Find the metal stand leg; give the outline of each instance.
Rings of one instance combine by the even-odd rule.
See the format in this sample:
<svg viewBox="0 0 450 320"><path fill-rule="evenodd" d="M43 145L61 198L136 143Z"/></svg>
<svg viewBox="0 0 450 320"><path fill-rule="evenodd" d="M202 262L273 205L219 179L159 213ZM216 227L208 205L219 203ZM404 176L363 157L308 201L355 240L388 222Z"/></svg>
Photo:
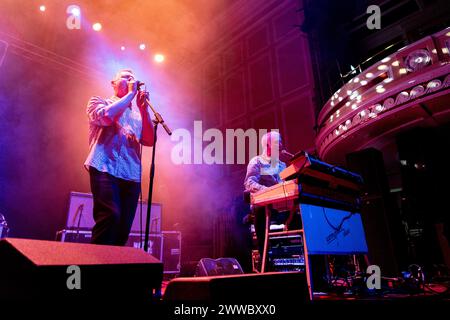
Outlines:
<svg viewBox="0 0 450 320"><path fill-rule="evenodd" d="M301 205L300 203L299 208L300 216L302 220L303 232L303 245L304 249L305 267L306 276L308 288L309 295L311 302L313 299L313 284L311 272L311 268L309 258L306 238L304 225L302 215Z"/></svg>
<svg viewBox="0 0 450 320"><path fill-rule="evenodd" d="M270 205L265 207L265 219L266 217L265 226L265 236L263 254L261 266L261 273L264 273L266 268L266 264L268 248L269 241L270 223L271 210L271 206Z"/></svg>

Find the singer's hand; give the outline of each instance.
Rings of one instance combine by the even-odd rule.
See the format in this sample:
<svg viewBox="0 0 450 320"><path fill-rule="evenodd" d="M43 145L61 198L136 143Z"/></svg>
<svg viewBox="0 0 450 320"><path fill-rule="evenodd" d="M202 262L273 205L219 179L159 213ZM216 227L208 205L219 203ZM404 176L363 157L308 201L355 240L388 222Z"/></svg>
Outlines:
<svg viewBox="0 0 450 320"><path fill-rule="evenodd" d="M134 99L134 97L135 97L138 90L137 89L137 82L133 80L132 80L128 82L128 93L132 93Z"/></svg>
<svg viewBox="0 0 450 320"><path fill-rule="evenodd" d="M147 104L146 99L149 99L149 93L144 91L139 91L137 95L137 104L139 108L141 111L145 111L147 108Z"/></svg>

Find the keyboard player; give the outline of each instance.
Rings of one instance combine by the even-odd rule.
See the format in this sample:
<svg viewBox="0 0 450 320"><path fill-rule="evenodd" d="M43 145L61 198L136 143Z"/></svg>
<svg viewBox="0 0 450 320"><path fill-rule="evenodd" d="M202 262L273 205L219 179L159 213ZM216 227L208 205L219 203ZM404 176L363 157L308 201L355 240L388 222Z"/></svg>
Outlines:
<svg viewBox="0 0 450 320"><path fill-rule="evenodd" d="M251 159L248 165L244 185L245 191L252 194L282 182L279 173L286 168L286 164L277 157L281 152L272 152L278 148L278 150L283 150L283 144L281 136L278 132L272 131L265 134L261 139L262 153ZM262 256L264 246L265 230L265 208L261 206L252 206L251 210L254 218L254 223L258 246L259 253ZM278 214L278 212L272 212L272 219L275 220L283 219L282 222L286 221L284 214ZM293 221L295 224L295 219Z"/></svg>

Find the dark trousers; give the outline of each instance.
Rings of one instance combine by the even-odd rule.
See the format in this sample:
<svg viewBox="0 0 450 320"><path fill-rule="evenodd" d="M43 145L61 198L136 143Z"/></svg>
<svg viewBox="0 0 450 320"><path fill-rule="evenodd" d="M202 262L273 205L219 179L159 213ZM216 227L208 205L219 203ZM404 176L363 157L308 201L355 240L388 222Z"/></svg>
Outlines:
<svg viewBox="0 0 450 320"><path fill-rule="evenodd" d="M93 216L95 221L95 225L93 229L91 243L98 244L113 245L124 246L127 242L136 211L140 190L140 183L125 180L117 178L107 173L99 171L92 167L89 168L91 189L93 196Z"/></svg>

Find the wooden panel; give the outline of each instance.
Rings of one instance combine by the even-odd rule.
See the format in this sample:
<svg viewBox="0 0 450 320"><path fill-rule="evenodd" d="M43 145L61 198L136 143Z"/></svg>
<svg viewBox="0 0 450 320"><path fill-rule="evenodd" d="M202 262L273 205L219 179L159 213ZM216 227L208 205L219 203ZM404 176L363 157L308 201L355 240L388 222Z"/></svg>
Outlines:
<svg viewBox="0 0 450 320"><path fill-rule="evenodd" d="M242 42L236 42L238 43L234 43L231 47L224 51L223 56L223 64L224 74L226 74L230 72L238 67L242 65L244 59L243 54L243 46Z"/></svg>
<svg viewBox="0 0 450 320"><path fill-rule="evenodd" d="M204 116L203 121L203 126L204 130L215 127L219 127L221 124L221 101L222 101L221 97L222 93L221 86L217 84L205 92L204 99L203 111Z"/></svg>
<svg viewBox="0 0 450 320"><path fill-rule="evenodd" d="M256 130L261 129L265 129L269 130L274 129L279 129L275 107L273 105L263 112L260 112L256 114L252 115L251 122L252 123L252 127L256 129Z"/></svg>
<svg viewBox="0 0 450 320"><path fill-rule="evenodd" d="M213 85L214 83L218 81L221 75L221 60L217 58L215 58L210 60L205 64L204 69L204 85L205 87L209 87Z"/></svg>
<svg viewBox="0 0 450 320"><path fill-rule="evenodd" d="M242 69L228 76L225 81L224 103L226 116L227 121L243 115L246 111L245 90L245 86L244 73Z"/></svg>
<svg viewBox="0 0 450 320"><path fill-rule="evenodd" d="M276 41L289 34L294 33L300 33L300 29L299 26L301 25L303 18L303 12L298 11L298 7L294 6L282 10L281 14L277 16L272 19L274 35L275 41Z"/></svg>
<svg viewBox="0 0 450 320"><path fill-rule="evenodd" d="M309 92L303 95L299 95L282 103L282 109L283 121L285 126L286 136L284 138L287 150L293 153L302 150L307 150L313 148L315 136L314 128L315 124L314 117L312 99Z"/></svg>
<svg viewBox="0 0 450 320"><path fill-rule="evenodd" d="M304 43L305 39L300 36L295 36L277 45L276 53L277 59L277 66L279 82L280 95L282 96L288 94L297 89L310 84L310 78L309 53L308 53Z"/></svg>
<svg viewBox="0 0 450 320"><path fill-rule="evenodd" d="M250 35L247 39L247 45L248 55L249 57L254 55L260 52L264 49L268 47L270 42L269 33L269 29L267 25L266 25L259 29L256 29L256 31L250 33Z"/></svg>
<svg viewBox="0 0 450 320"><path fill-rule="evenodd" d="M250 86L249 90L250 94L250 106L253 108L257 108L267 104L273 101L274 97L273 86L273 81L270 54L265 54L257 60L249 64L249 82Z"/></svg>

